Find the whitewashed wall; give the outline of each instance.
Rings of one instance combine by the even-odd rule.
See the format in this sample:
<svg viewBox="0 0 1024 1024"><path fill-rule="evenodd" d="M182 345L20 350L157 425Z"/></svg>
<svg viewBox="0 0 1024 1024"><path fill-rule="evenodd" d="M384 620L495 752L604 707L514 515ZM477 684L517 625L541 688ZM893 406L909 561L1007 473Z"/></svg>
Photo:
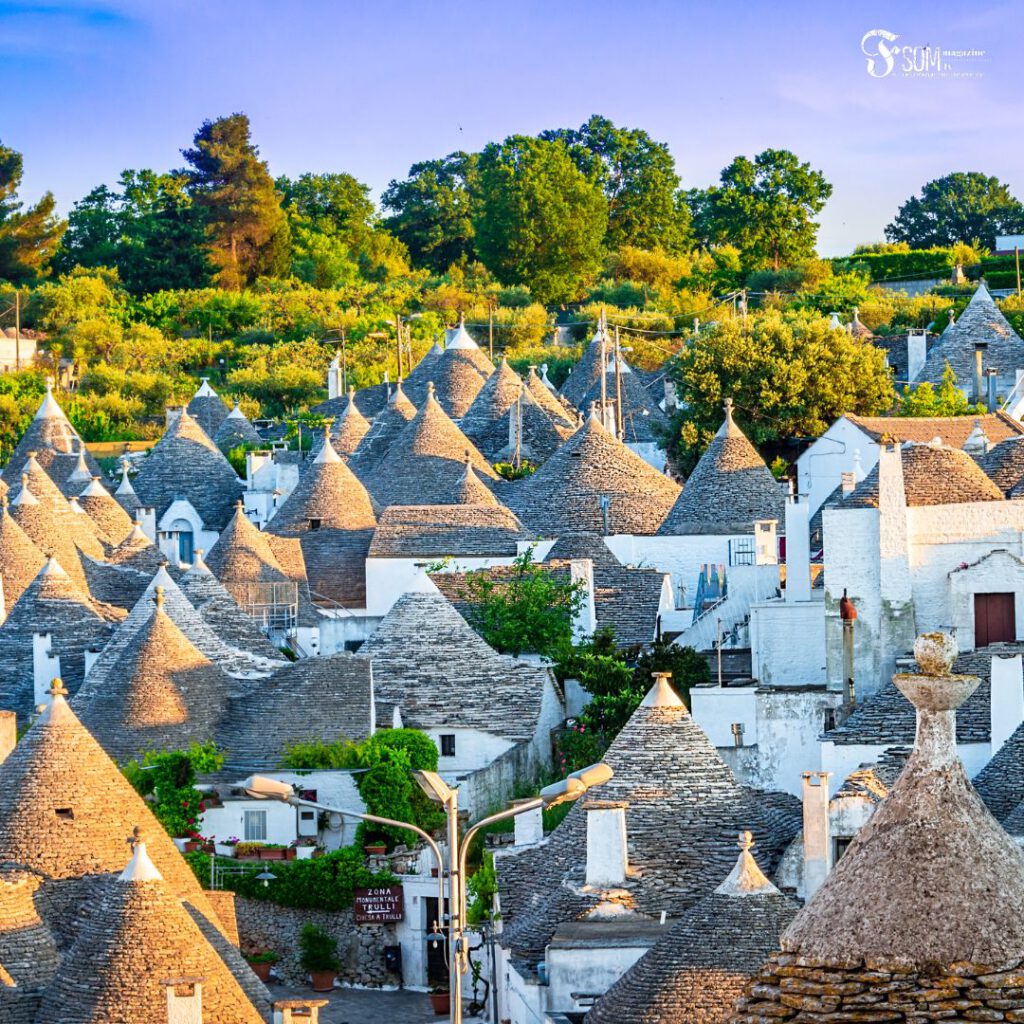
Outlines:
<svg viewBox="0 0 1024 1024"><path fill-rule="evenodd" d="M799 494L808 496L811 518L840 483L844 472L854 471L858 450L860 469L865 477L874 467L879 460L879 447L877 443L845 417L841 417L797 459L798 487Z"/></svg>
<svg viewBox="0 0 1024 1024"><path fill-rule="evenodd" d="M825 618L824 595L823 591L814 591L812 601L793 603L779 599L750 605L750 642L752 654L752 670L755 678L764 686L824 685L826 680Z"/></svg>

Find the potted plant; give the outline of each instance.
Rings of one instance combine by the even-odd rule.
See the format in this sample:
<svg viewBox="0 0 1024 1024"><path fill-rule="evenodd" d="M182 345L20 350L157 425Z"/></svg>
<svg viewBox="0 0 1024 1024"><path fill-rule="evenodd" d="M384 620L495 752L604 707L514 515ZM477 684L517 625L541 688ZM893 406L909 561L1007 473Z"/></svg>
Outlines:
<svg viewBox="0 0 1024 1024"><path fill-rule="evenodd" d="M261 981L266 982L270 980L271 966L279 960L279 956L275 952L267 950L262 950L246 955L245 959L249 964L252 970Z"/></svg>
<svg viewBox="0 0 1024 1024"><path fill-rule="evenodd" d="M293 841L292 846L296 859L310 859L315 852L317 844L313 837L302 837Z"/></svg>
<svg viewBox="0 0 1024 1024"><path fill-rule="evenodd" d="M258 852L259 859L264 860L276 861L285 859L285 848L279 844L262 844Z"/></svg>
<svg viewBox="0 0 1024 1024"><path fill-rule="evenodd" d="M235 856L239 859L260 859L260 854L263 844L258 842L238 842L235 847Z"/></svg>
<svg viewBox="0 0 1024 1024"><path fill-rule="evenodd" d="M311 922L307 922L301 929L299 940L302 967L310 973L313 990L319 992L329 991L333 988L336 972L340 965L337 955L337 944L335 939L324 929Z"/></svg>
<svg viewBox="0 0 1024 1024"><path fill-rule="evenodd" d="M429 997L434 1014L438 1016L450 1014L450 993L447 987L439 986L432 986L429 991Z"/></svg>
<svg viewBox="0 0 1024 1024"><path fill-rule="evenodd" d="M377 836L368 837L364 845L364 852L368 855L384 855L387 851L386 843L382 837Z"/></svg>
<svg viewBox="0 0 1024 1024"><path fill-rule="evenodd" d="M215 843L215 851L216 855L224 857L234 857L240 842L239 838L231 836L222 842Z"/></svg>

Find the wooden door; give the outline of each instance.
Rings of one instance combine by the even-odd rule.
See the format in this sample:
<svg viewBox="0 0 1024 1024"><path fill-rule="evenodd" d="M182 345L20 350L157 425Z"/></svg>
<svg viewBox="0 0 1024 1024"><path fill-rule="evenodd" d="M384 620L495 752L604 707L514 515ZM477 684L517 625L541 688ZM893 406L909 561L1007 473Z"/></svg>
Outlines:
<svg viewBox="0 0 1024 1024"><path fill-rule="evenodd" d="M997 643L1016 641L1015 610L1015 595L1011 593L977 593L975 597L975 647L982 647Z"/></svg>

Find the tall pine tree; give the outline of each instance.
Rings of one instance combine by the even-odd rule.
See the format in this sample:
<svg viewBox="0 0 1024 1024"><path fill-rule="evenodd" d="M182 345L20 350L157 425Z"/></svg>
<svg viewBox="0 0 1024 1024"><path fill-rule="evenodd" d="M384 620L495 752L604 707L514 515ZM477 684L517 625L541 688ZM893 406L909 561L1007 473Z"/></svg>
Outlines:
<svg viewBox="0 0 1024 1024"><path fill-rule="evenodd" d="M55 199L49 191L33 206L25 208L16 195L24 174L22 155L0 143L0 279L17 284L29 282L44 274L67 225L55 215Z"/></svg>
<svg viewBox="0 0 1024 1024"><path fill-rule="evenodd" d="M223 288L238 290L262 275L286 276L289 268L289 225L269 170L251 140L249 118L244 114L236 113L203 124L194 137L194 147L181 152L190 166L184 172L193 201L203 215L211 261L217 269L213 279Z"/></svg>

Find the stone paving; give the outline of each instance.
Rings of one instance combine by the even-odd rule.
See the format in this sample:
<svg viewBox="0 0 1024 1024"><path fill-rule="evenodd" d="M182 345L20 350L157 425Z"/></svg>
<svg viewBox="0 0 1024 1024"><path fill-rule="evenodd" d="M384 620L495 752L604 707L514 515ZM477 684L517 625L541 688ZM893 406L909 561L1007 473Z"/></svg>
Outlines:
<svg viewBox="0 0 1024 1024"><path fill-rule="evenodd" d="M383 1021L389 1024L444 1024L448 1016L434 1016L426 993L403 990L387 991L367 989L336 988L329 994L314 994L310 988L270 984L269 988L273 999L328 998L330 1005L321 1009L320 1024L379 1024ZM466 1024L476 1022L480 1018L466 1016Z"/></svg>

